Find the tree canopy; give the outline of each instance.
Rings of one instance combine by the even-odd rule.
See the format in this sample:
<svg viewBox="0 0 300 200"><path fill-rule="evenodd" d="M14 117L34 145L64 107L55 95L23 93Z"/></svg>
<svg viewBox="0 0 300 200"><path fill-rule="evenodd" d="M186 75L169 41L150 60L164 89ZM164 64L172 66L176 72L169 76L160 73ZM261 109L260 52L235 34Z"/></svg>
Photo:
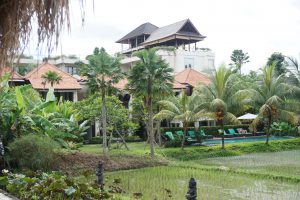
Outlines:
<svg viewBox="0 0 300 200"><path fill-rule="evenodd" d="M230 57L232 62L234 62L229 65L232 65L234 67L234 71L241 73L241 69L242 65L249 62L249 56L247 52L244 53L242 50L234 50L232 53L231 57Z"/></svg>

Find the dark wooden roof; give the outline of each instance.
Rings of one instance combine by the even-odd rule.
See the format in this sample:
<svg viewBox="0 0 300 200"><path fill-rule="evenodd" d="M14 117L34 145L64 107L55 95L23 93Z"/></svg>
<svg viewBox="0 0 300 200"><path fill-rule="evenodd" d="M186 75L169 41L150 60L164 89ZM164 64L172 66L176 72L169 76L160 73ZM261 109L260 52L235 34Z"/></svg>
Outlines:
<svg viewBox="0 0 300 200"><path fill-rule="evenodd" d="M117 41L115 42L120 43L128 43L128 40L138 36L145 35L150 35L151 33L157 29L158 29L158 27L150 23L145 23L139 26L129 33Z"/></svg>
<svg viewBox="0 0 300 200"><path fill-rule="evenodd" d="M168 25L157 29L151 33L151 34L147 39L146 41L142 43L143 45L147 46L148 44L158 42L159 40L167 38L173 36L179 36L190 37L194 39L192 40L199 41L204 40L205 36L201 35L199 32L189 19L185 19L185 20L180 21L173 24Z"/></svg>

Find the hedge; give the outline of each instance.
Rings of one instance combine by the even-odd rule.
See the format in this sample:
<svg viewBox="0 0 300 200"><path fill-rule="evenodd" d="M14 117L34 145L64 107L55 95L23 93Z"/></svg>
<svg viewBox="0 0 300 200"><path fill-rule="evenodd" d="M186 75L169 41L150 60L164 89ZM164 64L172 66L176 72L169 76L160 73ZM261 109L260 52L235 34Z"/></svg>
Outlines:
<svg viewBox="0 0 300 200"><path fill-rule="evenodd" d="M96 136L98 137L93 137L90 141L86 141L87 144L102 144L103 142L102 143L103 139L102 136ZM139 142L144 141L138 136L127 136L124 138L126 142Z"/></svg>
<svg viewBox="0 0 300 200"><path fill-rule="evenodd" d="M204 130L205 134L210 135L217 136L219 135L218 130L222 128L219 126L201 126L198 130ZM231 128L236 130L238 128L242 128L248 131L249 133L249 124L243 124L241 125L225 125L224 127L225 131ZM163 127L165 128L161 128L161 132L164 133L168 131L175 132L184 129L181 127ZM187 131L192 130L196 132L197 132L197 130L195 127L189 127Z"/></svg>

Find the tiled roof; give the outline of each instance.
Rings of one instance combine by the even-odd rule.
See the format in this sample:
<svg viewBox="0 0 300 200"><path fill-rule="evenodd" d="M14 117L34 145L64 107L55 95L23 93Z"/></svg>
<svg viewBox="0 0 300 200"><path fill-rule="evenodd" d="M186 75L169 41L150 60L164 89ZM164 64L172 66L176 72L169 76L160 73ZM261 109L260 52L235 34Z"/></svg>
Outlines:
<svg viewBox="0 0 300 200"><path fill-rule="evenodd" d="M174 79L173 85L173 89L182 89L186 88L186 85L182 84L175 80Z"/></svg>
<svg viewBox="0 0 300 200"><path fill-rule="evenodd" d="M120 90L124 90L127 84L128 84L128 80L129 79L125 78L121 80L117 83L113 85L114 87Z"/></svg>
<svg viewBox="0 0 300 200"><path fill-rule="evenodd" d="M175 75L174 80L182 84L187 84L192 86L195 87L199 84L201 83L207 85L211 83L210 79L205 75L203 74L202 73L190 68L186 68L186 69L182 71Z"/></svg>
<svg viewBox="0 0 300 200"><path fill-rule="evenodd" d="M50 85L49 83L43 84L42 82L44 81L42 77L42 75L48 72L49 71L53 71L57 73L58 75L62 77L62 80L57 85L56 83L53 85L54 89L65 90L76 90L81 89L81 87L76 78L73 77L69 74L56 67L55 66L48 63L45 63L39 66L40 67L35 68L27 74L25 78L29 80L31 84L34 89L47 89L51 86Z"/></svg>
<svg viewBox="0 0 300 200"><path fill-rule="evenodd" d="M8 67L2 67L4 68L0 68L0 76L1 76L5 73L9 73L10 75L11 73L10 78L11 81L16 80L24 80L24 77L19 74L18 73L14 71L12 73L12 69Z"/></svg>
<svg viewBox="0 0 300 200"><path fill-rule="evenodd" d="M141 44L146 44L160 39L165 38L172 35L179 34L183 34L201 38L205 38L205 36L202 36L194 26L189 19L187 19L180 21L160 28L159 28L152 32L150 36L148 37L146 41ZM180 32L181 28L188 23L189 23L193 26L196 33Z"/></svg>
<svg viewBox="0 0 300 200"><path fill-rule="evenodd" d="M117 43L121 43L128 40L129 39L142 35L150 35L153 31L157 29L158 27L150 23L145 23L139 26L135 29L117 41Z"/></svg>

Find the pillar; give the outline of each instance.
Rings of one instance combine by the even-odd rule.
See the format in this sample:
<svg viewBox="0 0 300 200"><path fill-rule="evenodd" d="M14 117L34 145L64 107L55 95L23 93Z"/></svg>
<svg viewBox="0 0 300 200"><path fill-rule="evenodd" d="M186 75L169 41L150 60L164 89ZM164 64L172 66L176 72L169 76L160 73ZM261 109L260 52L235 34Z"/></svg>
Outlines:
<svg viewBox="0 0 300 200"><path fill-rule="evenodd" d="M77 90L73 92L73 102L77 102L78 100L78 91Z"/></svg>

